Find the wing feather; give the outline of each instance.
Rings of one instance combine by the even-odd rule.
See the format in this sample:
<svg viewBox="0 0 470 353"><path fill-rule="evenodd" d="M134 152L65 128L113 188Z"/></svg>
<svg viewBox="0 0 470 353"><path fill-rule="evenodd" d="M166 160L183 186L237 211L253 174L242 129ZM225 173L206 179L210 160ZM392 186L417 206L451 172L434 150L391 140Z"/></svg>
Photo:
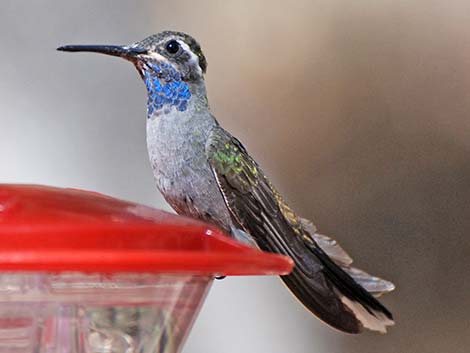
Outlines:
<svg viewBox="0 0 470 353"><path fill-rule="evenodd" d="M359 332L363 326L383 331L386 325L393 323L391 314L349 275L337 265L317 243L327 244L327 248L336 251L332 255L341 264L353 261L335 241L326 237L315 237L316 229L311 233L304 222L293 212L267 178L256 162L251 158L241 143L218 125L212 130L206 145L206 155L226 204L237 228L252 236L259 247L263 250L288 255L293 259L296 265L292 273L281 278L303 304L323 321L343 331L354 333ZM378 318L384 316L388 322ZM368 320L372 320L375 324L369 324ZM369 314L370 318L364 312Z"/></svg>

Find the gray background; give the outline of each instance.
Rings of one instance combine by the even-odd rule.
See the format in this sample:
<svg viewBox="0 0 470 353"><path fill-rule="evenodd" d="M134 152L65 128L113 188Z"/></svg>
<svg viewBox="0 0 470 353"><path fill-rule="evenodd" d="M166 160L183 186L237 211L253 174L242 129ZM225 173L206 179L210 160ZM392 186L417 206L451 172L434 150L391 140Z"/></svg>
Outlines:
<svg viewBox="0 0 470 353"><path fill-rule="evenodd" d="M215 283L186 346L184 352L288 352L292 353L311 352L468 352L470 345L469 308L470 204L470 118L470 2L461 0L277 1L68 1L0 2L0 181L7 182L37 183L84 188L167 209L154 185L145 146L145 89L132 65L110 57L59 53L53 48L66 43L129 43L166 28L191 32L202 44L209 62L207 81L212 109L222 124L241 139L298 213L313 220L324 234L334 235L363 268L396 282L398 290L383 300L396 316L397 325L386 335L368 333L353 337L333 331L316 320L295 301L277 278L229 278Z"/></svg>

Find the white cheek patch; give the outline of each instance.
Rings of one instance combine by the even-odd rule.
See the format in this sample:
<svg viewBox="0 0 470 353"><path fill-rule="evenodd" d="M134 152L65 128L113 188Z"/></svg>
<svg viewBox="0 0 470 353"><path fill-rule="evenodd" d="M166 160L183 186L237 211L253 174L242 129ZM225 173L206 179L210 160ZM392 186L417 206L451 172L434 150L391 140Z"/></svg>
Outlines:
<svg viewBox="0 0 470 353"><path fill-rule="evenodd" d="M198 73L200 75L202 75L202 70L200 66L199 59L199 57L195 54L193 52L190 48L184 41L178 40L177 41L180 45L182 49L190 55L189 63L196 67L197 67Z"/></svg>
<svg viewBox="0 0 470 353"><path fill-rule="evenodd" d="M150 53L145 55L146 57L157 60L158 62L165 63L169 63L168 59L165 57L155 52L150 52Z"/></svg>
<svg viewBox="0 0 470 353"><path fill-rule="evenodd" d="M168 59L160 54L157 53L152 51L149 51L145 54L140 55L143 57L145 57L151 59L153 59L161 63L169 63ZM126 48L139 48L139 46L138 44L134 44L127 47L123 47Z"/></svg>

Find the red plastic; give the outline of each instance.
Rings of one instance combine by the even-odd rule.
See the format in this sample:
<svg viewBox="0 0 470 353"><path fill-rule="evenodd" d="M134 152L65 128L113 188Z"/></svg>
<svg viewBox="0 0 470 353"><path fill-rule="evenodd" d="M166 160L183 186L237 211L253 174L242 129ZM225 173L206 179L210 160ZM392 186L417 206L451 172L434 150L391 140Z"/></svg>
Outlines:
<svg viewBox="0 0 470 353"><path fill-rule="evenodd" d="M0 185L0 271L54 271L178 273L222 275L254 275L287 274L292 270L293 262L288 257L260 252L231 239L215 227L193 220L148 207L116 199L96 193L77 190L28 185Z"/></svg>

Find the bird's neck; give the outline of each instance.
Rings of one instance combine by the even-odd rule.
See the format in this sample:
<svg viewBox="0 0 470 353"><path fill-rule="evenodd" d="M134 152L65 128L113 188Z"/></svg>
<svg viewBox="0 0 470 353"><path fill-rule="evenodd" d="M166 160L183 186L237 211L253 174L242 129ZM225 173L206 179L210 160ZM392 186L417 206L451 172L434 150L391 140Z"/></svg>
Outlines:
<svg viewBox="0 0 470 353"><path fill-rule="evenodd" d="M183 160L186 169L196 169L201 168L201 163L205 163L206 159L202 158L205 154L205 144L212 129L217 123L209 109L204 82L190 83L189 88L190 96L184 109L179 109L169 103L163 105L159 110L149 111L147 122L147 143L149 155L157 179L163 175L172 180L179 178L182 168L181 164Z"/></svg>
<svg viewBox="0 0 470 353"><path fill-rule="evenodd" d="M171 65L156 66L153 71L148 71L144 73L143 78L147 88L148 94L148 100L147 105L149 118L157 116L169 114L173 115L188 114L194 114L200 112L208 112L209 108L204 79L202 78L196 81L187 82L183 80L179 72L177 72Z"/></svg>

